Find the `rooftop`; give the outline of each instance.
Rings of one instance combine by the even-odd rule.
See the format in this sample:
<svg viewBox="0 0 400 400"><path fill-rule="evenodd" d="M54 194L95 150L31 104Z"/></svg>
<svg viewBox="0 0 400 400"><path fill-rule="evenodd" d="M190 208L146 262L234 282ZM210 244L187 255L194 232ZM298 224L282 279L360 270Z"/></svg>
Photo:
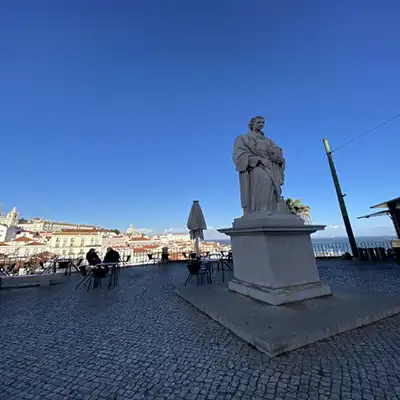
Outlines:
<svg viewBox="0 0 400 400"><path fill-rule="evenodd" d="M19 237L13 240L13 242L31 242L32 240L32 238L22 237L24 236L20 237Z"/></svg>
<svg viewBox="0 0 400 400"><path fill-rule="evenodd" d="M114 232L112 230L104 229L62 229L61 231L57 231L52 234L55 235L84 235L91 234L106 233L110 233Z"/></svg>
<svg viewBox="0 0 400 400"><path fill-rule="evenodd" d="M386 208L388 207L388 203L395 203L396 205L400 205L400 197L399 197L392 199L376 205L369 207L372 208Z"/></svg>
<svg viewBox="0 0 400 400"><path fill-rule="evenodd" d="M69 283L45 288L32 288L0 291L1 314L0 323L0 337L2 345L2 362L0 366L0 387L6 399L113 399L122 400L145 399L276 399L373 399L398 398L400 383L400 316L390 318L375 324L343 334L273 359L269 359L177 296L173 289L182 285L187 275L184 263L157 267L151 266L122 269L118 287L108 290L105 286L88 292L74 289L80 277L73 274ZM360 292L383 292L396 296L400 296L400 267L382 263L371 264L354 261L318 260L321 277L329 282L332 288Z"/></svg>

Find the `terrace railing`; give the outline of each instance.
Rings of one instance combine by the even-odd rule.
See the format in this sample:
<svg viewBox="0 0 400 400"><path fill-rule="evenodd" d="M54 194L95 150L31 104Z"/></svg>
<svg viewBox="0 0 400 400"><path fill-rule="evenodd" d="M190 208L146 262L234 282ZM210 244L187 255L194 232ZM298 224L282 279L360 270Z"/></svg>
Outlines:
<svg viewBox="0 0 400 400"><path fill-rule="evenodd" d="M313 248L315 257L319 258L330 257L339 257L347 253L352 253L350 245L347 243L313 243ZM392 248L391 242L389 239L384 241L372 241L358 242L358 247L363 249L372 248L383 248L387 250Z"/></svg>
<svg viewBox="0 0 400 400"><path fill-rule="evenodd" d="M26 274L34 273L40 273L43 269L40 264L40 260L36 256L28 257L17 257L0 255L0 275L8 274L13 275L20 273L21 267ZM340 257L347 253L351 253L351 249L348 243L313 243L313 248L315 257L320 258ZM161 260L162 251L143 251L137 252L133 250L130 254L129 266L141 265L154 263L154 260ZM171 261L183 261L188 259L190 253L193 249L186 247L174 247L168 249L168 259ZM373 242L367 241L358 243L358 247L364 249L373 249L382 248L386 250L391 249L391 240ZM218 257L219 251L214 245L207 248L202 248L202 254L208 252L215 257ZM70 256L62 254L56 257L61 258L70 257L77 260L77 255ZM121 253L121 258L125 260L128 253ZM49 261L42 260L45 267L47 266ZM222 251L227 251L226 246ZM87 264L85 260L83 264Z"/></svg>

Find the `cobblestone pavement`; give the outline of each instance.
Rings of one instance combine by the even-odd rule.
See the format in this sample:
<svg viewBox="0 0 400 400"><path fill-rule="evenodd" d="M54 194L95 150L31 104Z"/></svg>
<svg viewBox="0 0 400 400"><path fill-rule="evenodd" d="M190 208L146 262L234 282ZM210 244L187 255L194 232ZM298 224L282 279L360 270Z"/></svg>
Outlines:
<svg viewBox="0 0 400 400"><path fill-rule="evenodd" d="M122 270L118 287L108 291L105 287L87 292L73 289L80 277L73 276L70 283L51 287L4 290L0 292L0 337L1 341L0 372L0 399L113 399L123 400L134 399L250 399L400 399L400 317L391 318L376 324L331 338L274 359L268 358L198 311L174 294L174 286L182 284L186 276L185 265L172 264L164 267L139 267ZM400 295L400 267L388 268L331 261L319 263L322 277L328 280L334 288L342 287L357 290L380 291L395 295Z"/></svg>

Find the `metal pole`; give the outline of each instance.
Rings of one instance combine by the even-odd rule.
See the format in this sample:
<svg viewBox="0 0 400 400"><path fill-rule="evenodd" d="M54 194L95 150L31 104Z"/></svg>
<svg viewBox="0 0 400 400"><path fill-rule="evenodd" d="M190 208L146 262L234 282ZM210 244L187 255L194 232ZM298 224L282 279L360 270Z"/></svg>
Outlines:
<svg viewBox="0 0 400 400"><path fill-rule="evenodd" d="M331 172L339 204L345 227L350 245L352 252L354 257L358 257L359 254L356 242L347 210L345 202L343 193L342 193L338 177L336 171L329 145L328 140L323 138L323 141Z"/></svg>

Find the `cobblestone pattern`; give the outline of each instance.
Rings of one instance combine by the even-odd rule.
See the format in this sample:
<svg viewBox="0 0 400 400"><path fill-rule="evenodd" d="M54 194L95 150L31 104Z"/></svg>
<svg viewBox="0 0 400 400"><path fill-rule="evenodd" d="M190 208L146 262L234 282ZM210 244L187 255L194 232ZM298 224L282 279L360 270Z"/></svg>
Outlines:
<svg viewBox="0 0 400 400"><path fill-rule="evenodd" d="M0 398L5 400L20 399L60 400L73 399L111 399L115 400L160 399L212 400L233 399L253 400L262 399L355 399L400 399L400 317L391 318L376 324L331 338L274 359L269 359L178 297L173 291L175 285L181 285L186 277L185 266L176 264L163 267L142 267L122 270L118 287L108 291L105 287L90 291L74 290L78 277L74 275L68 285L0 291L0 328L1 350L0 375ZM357 268L334 262L321 262L321 276L329 281L333 287L346 287L358 290L372 290L400 294L400 268L390 269Z"/></svg>

